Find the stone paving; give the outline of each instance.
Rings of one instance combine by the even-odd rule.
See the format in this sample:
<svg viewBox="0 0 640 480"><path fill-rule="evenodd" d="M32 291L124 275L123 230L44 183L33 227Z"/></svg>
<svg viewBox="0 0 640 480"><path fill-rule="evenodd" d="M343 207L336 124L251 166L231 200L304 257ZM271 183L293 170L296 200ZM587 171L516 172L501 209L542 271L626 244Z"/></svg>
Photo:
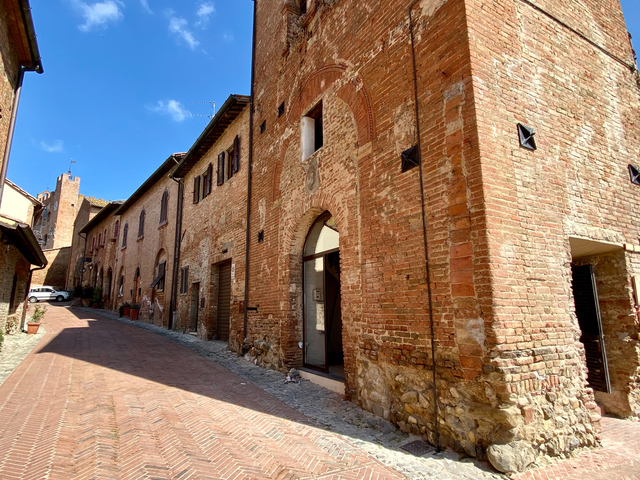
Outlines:
<svg viewBox="0 0 640 480"><path fill-rule="evenodd" d="M11 335L4 335L4 340L0 352L0 386L11 373L24 359L45 335L45 330L41 327L36 335L29 335L22 332Z"/></svg>
<svg viewBox="0 0 640 480"><path fill-rule="evenodd" d="M396 449L411 439L382 420L364 412L334 394L307 382L285 385L282 374L261 369L228 352L220 342L202 342L194 338L142 324L137 328L99 316L96 311L51 307L42 324L47 331L41 341L0 387L0 479L158 479L162 478L279 479L309 478L374 479L428 478L451 479L501 478L470 460L462 461L452 452L415 458ZM163 336L144 331L157 329Z"/></svg>

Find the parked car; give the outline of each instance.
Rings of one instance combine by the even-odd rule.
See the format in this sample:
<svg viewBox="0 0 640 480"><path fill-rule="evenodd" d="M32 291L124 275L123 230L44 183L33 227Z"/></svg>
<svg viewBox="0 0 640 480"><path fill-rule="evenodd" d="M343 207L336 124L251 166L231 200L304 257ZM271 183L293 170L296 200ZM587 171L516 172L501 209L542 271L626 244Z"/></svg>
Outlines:
<svg viewBox="0 0 640 480"><path fill-rule="evenodd" d="M53 287L49 286L43 286L41 287L34 288L29 291L28 299L30 303L35 303L41 300L47 301L50 300L55 300L61 302L66 300L70 300L71 296L69 292L63 291L56 291Z"/></svg>

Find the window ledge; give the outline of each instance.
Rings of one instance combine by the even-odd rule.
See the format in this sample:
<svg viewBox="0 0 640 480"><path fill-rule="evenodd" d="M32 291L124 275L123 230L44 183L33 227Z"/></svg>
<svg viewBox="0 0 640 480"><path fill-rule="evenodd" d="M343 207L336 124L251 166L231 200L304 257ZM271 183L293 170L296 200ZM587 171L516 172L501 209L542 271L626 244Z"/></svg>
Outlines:
<svg viewBox="0 0 640 480"><path fill-rule="evenodd" d="M144 235L137 237L137 240L138 242L144 239Z"/></svg>
<svg viewBox="0 0 640 480"><path fill-rule="evenodd" d="M128 247L125 245L121 247L121 250L124 250Z"/></svg>
<svg viewBox="0 0 640 480"><path fill-rule="evenodd" d="M159 228L160 228L167 225L168 224L168 220L166 220L162 222L161 221L158 227Z"/></svg>

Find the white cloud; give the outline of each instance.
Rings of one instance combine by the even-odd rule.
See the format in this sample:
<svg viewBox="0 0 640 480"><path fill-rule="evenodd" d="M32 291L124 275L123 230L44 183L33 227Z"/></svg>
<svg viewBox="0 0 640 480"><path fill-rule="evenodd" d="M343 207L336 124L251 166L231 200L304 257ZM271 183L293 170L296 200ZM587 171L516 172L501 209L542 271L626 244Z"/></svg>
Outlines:
<svg viewBox="0 0 640 480"><path fill-rule="evenodd" d="M140 2L142 6L148 13L153 14L153 12L150 7L148 1L149 0L140 0Z"/></svg>
<svg viewBox="0 0 640 480"><path fill-rule="evenodd" d="M171 32L176 34L185 41L192 50L193 50L200 45L200 42L194 37L192 33L188 28L188 22L183 18L172 16L169 22L169 29Z"/></svg>
<svg viewBox="0 0 640 480"><path fill-rule="evenodd" d="M211 2L201 3L196 13L198 17L198 21L194 25L203 29L206 29L209 23L210 16L216 13L215 5Z"/></svg>
<svg viewBox="0 0 640 480"><path fill-rule="evenodd" d="M234 42L235 38L233 34L234 33L223 33L223 35L222 37L224 42L226 43L230 43Z"/></svg>
<svg viewBox="0 0 640 480"><path fill-rule="evenodd" d="M184 121L187 116L191 113L187 110L186 110L182 103L176 100L170 100L164 101L160 100L162 101L158 101L156 105L146 107L151 111L166 115L170 115L174 121L179 122Z"/></svg>
<svg viewBox="0 0 640 480"><path fill-rule="evenodd" d="M73 4L79 9L84 19L84 23L79 26L79 30L86 32L90 31L96 28L106 28L109 22L115 22L123 18L123 14L121 8L124 8L124 4L119 0L106 0L90 4L80 0L73 0Z"/></svg>
<svg viewBox="0 0 640 480"><path fill-rule="evenodd" d="M63 152L64 146L63 141L61 140L57 140L52 143L53 144L48 144L47 142L43 141L40 142L40 147L45 151L49 153L59 153Z"/></svg>

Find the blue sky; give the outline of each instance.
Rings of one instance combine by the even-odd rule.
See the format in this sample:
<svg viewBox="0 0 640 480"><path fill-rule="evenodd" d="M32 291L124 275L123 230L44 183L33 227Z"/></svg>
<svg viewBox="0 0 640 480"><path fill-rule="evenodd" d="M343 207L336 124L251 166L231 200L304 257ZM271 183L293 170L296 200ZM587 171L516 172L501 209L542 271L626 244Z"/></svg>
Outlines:
<svg viewBox="0 0 640 480"><path fill-rule="evenodd" d="M211 115L210 100L219 107L231 93L250 94L251 30L253 2L249 0L220 1L202 0L30 0L45 74L26 74L8 174L8 178L32 194L55 188L55 177L67 171L73 157L72 173L81 177L81 193L109 200L125 199L172 153L188 150L208 122L208 118L190 115ZM640 54L640 0L621 0L627 25L635 40L636 48Z"/></svg>

